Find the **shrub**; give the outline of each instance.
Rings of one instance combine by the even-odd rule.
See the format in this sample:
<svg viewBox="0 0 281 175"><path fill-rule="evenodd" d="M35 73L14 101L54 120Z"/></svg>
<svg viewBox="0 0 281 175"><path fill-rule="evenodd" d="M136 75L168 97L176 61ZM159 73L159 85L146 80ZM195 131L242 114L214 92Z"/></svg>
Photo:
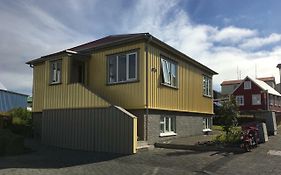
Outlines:
<svg viewBox="0 0 281 175"><path fill-rule="evenodd" d="M218 142L224 144L239 144L240 142L241 131L241 127L233 127L228 133L224 133L220 135L215 138L215 142Z"/></svg>
<svg viewBox="0 0 281 175"><path fill-rule="evenodd" d="M31 126L32 122L31 112L26 109L20 108L16 108L12 110L11 109L10 114L12 118L12 124L20 125Z"/></svg>
<svg viewBox="0 0 281 175"><path fill-rule="evenodd" d="M12 118L12 125L9 127L11 131L17 134L25 136L31 136L32 134L32 121L31 112L28 111L28 110L21 108L18 108L14 109L9 112Z"/></svg>

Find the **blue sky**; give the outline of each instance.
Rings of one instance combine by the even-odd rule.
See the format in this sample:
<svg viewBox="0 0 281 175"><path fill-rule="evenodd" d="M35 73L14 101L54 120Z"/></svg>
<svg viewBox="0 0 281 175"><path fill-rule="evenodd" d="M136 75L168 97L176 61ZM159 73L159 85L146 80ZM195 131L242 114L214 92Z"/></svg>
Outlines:
<svg viewBox="0 0 281 175"><path fill-rule="evenodd" d="M32 88L32 69L25 65L26 61L54 52L68 48L112 34L143 32L148 32L165 42L213 69L219 73L214 79L214 89L220 90L219 84L224 80L237 79L237 68L242 78L247 75L255 77L255 67L257 67L257 77L274 76L279 83L277 64L281 62L281 23L279 18L281 14L279 8L281 4L278 0L235 0L141 0L137 1L117 0L100 1L96 0L51 0L45 1L33 0L0 1L0 20L2 24L0 28L0 81L7 89L24 93L31 94Z"/></svg>

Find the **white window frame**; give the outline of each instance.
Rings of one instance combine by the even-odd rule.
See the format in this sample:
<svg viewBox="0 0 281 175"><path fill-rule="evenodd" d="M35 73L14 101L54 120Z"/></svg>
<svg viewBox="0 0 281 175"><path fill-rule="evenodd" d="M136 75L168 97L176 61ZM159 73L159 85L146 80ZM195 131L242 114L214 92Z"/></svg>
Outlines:
<svg viewBox="0 0 281 175"><path fill-rule="evenodd" d="M205 96L212 97L212 78L208 77L210 76L203 75L203 95Z"/></svg>
<svg viewBox="0 0 281 175"><path fill-rule="evenodd" d="M252 105L261 105L261 94L252 94ZM259 100L256 100L257 98L259 98ZM256 100L256 101L255 101Z"/></svg>
<svg viewBox="0 0 281 175"><path fill-rule="evenodd" d="M172 116L161 116L160 119L160 136L172 136L177 135L176 132L176 117ZM161 124L163 127L163 133L161 130ZM168 130L166 130L167 124L168 126Z"/></svg>
<svg viewBox="0 0 281 175"><path fill-rule="evenodd" d="M244 96L243 95L240 95L236 96L236 104L239 106L244 106L244 102L245 104L244 100Z"/></svg>
<svg viewBox="0 0 281 175"><path fill-rule="evenodd" d="M211 130L212 124L212 118L210 117L204 117L203 120L203 132L209 131L213 131Z"/></svg>
<svg viewBox="0 0 281 175"><path fill-rule="evenodd" d="M251 89L251 81L244 81L244 88L245 90L250 89Z"/></svg>
<svg viewBox="0 0 281 175"><path fill-rule="evenodd" d="M50 78L50 84L58 84L62 82L61 78L62 79L61 75L62 73L62 60L53 60L55 61L50 61L50 75L49 80Z"/></svg>
<svg viewBox="0 0 281 175"><path fill-rule="evenodd" d="M168 86L177 88L178 86L178 65L177 63L162 56L161 57L160 61L161 61L162 78L162 84ZM175 72L172 72L172 68L175 68Z"/></svg>
<svg viewBox="0 0 281 175"><path fill-rule="evenodd" d="M108 68L107 73L108 71L108 76L107 80L108 84L116 84L120 83L136 81L138 77L137 70L138 72L138 56L137 52L131 52L129 53L116 55L115 54L114 59L116 59L116 81L110 81L110 76L109 59L111 57L108 57ZM122 81L119 81L119 76L118 78L119 69L118 71L119 65L119 57L122 55L126 55L126 80ZM135 55L135 78L129 78L129 56L131 55Z"/></svg>

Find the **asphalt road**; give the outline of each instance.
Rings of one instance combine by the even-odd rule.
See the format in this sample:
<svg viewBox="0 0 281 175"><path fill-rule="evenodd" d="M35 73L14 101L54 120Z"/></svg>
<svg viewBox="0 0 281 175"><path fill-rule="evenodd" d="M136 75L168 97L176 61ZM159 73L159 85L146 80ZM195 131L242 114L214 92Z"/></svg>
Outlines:
<svg viewBox="0 0 281 175"><path fill-rule="evenodd" d="M116 154L107 154L87 152L60 149L51 147L41 146L34 152L18 156L0 157L0 174L18 175L25 174L33 175L58 174L65 174L69 175L78 174L95 174L100 175L109 174L124 175L139 174L143 175L170 174L176 175L187 174L219 174L223 175L230 174L281 174L281 131L279 135L271 137L269 142L260 146L250 153L236 154L221 152L200 152L184 150L162 149L155 149L147 151L139 151L136 155L124 156Z"/></svg>

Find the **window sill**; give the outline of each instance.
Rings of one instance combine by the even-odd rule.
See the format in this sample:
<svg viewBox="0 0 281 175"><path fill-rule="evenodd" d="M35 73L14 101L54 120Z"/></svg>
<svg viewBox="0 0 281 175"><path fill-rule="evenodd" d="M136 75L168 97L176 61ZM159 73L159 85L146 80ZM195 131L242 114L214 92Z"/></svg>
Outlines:
<svg viewBox="0 0 281 175"><path fill-rule="evenodd" d="M174 89L178 90L178 87L176 86L168 85L170 84L161 83L161 85Z"/></svg>
<svg viewBox="0 0 281 175"><path fill-rule="evenodd" d="M207 95L203 94L204 97L208 98L212 98L212 95Z"/></svg>
<svg viewBox="0 0 281 175"><path fill-rule="evenodd" d="M49 83L49 85L59 85L63 83L60 82L53 82Z"/></svg>
<svg viewBox="0 0 281 175"><path fill-rule="evenodd" d="M160 133L160 137L165 137L172 136L176 136L178 134L174 132L167 132L165 133Z"/></svg>
<svg viewBox="0 0 281 175"><path fill-rule="evenodd" d="M205 129L203 129L203 132L209 132L213 131L209 128Z"/></svg>
<svg viewBox="0 0 281 175"><path fill-rule="evenodd" d="M139 82L139 80L138 79L134 80L126 81L119 82L109 83L108 81L106 85L108 86L115 85L123 84L134 83Z"/></svg>

